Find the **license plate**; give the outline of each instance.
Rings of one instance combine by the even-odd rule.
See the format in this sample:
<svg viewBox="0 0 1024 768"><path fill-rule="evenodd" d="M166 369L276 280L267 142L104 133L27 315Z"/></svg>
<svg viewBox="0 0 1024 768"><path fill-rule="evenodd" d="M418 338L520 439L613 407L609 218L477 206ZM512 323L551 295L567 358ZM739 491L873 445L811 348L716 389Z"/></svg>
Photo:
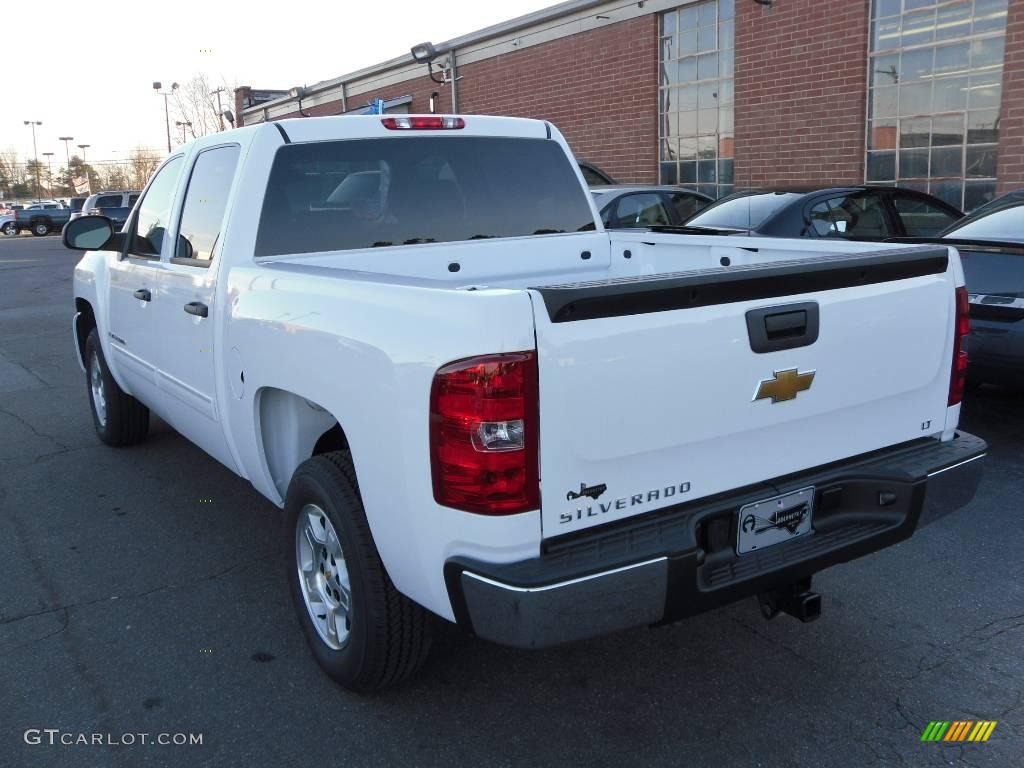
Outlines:
<svg viewBox="0 0 1024 768"><path fill-rule="evenodd" d="M742 506L738 512L736 552L741 555L769 547L809 533L811 530L814 487L803 489Z"/></svg>

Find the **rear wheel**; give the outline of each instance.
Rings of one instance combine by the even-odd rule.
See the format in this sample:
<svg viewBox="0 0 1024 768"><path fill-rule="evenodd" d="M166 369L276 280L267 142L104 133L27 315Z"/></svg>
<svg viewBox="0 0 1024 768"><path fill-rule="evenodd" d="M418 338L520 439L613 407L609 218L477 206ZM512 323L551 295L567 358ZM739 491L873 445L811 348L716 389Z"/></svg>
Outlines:
<svg viewBox="0 0 1024 768"><path fill-rule="evenodd" d="M13 221L5 224L2 229L4 235L9 236L14 236L18 234L18 230L16 225Z"/></svg>
<svg viewBox="0 0 1024 768"><path fill-rule="evenodd" d="M121 389L111 375L104 358L97 329L92 328L86 341L85 358L88 390L95 429L100 439L108 445L116 447L132 445L142 441L148 433L149 421L149 411L147 407Z"/></svg>
<svg viewBox="0 0 1024 768"><path fill-rule="evenodd" d="M34 236L44 236L48 234L50 230L50 226L49 222L43 221L36 221L31 224L31 231Z"/></svg>
<svg viewBox="0 0 1024 768"><path fill-rule="evenodd" d="M361 501L351 457L345 450L315 456L298 467L289 486L285 506L287 526L288 574L294 606L311 651L323 670L340 685L357 692L370 692L399 682L419 669L430 648L430 618L425 610L398 592L388 576L374 544Z"/></svg>

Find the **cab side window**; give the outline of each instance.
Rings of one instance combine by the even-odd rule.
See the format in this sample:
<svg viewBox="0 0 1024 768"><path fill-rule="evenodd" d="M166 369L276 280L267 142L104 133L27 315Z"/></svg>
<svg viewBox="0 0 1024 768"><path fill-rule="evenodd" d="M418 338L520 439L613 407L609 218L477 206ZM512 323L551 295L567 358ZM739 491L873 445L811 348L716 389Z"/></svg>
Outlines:
<svg viewBox="0 0 1024 768"><path fill-rule="evenodd" d="M694 214L699 210L707 205L705 201L698 197L681 193L671 193L669 196L672 206L679 217L680 221L684 221Z"/></svg>
<svg viewBox="0 0 1024 768"><path fill-rule="evenodd" d="M237 165L240 151L239 145L230 145L202 151L197 157L188 184L179 229L175 258L199 262L198 266L208 266L212 259L214 247L219 237L229 194Z"/></svg>
<svg viewBox="0 0 1024 768"><path fill-rule="evenodd" d="M150 257L159 257L163 247L164 235L170 218L174 195L183 166L183 156L178 156L170 160L159 169L142 199L131 235L130 253Z"/></svg>
<svg viewBox="0 0 1024 768"><path fill-rule="evenodd" d="M832 235L841 234L834 219L833 219L831 206L829 200L824 200L811 207L808 217L810 225L811 231L815 236L826 237Z"/></svg>
<svg viewBox="0 0 1024 768"><path fill-rule="evenodd" d="M895 234L892 230L880 196L872 194L855 194L829 199L815 204L809 211L810 227L815 235L828 237L881 239Z"/></svg>
<svg viewBox="0 0 1024 768"><path fill-rule="evenodd" d="M660 196L652 193L640 193L623 196L618 202L614 226L616 228L641 228L658 225L667 225L671 223L668 213Z"/></svg>

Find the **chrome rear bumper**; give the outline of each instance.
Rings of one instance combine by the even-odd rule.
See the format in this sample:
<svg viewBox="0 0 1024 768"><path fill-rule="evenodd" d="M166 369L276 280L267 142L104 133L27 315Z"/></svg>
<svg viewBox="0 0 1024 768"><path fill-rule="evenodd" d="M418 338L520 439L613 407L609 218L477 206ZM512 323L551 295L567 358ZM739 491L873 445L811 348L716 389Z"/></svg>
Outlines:
<svg viewBox="0 0 1024 768"><path fill-rule="evenodd" d="M547 647L633 627L668 622L800 581L827 567L859 557L909 538L918 527L937 521L972 501L980 482L987 445L975 436L960 432L951 442L923 441L749 488L711 502L693 502L570 538L567 542L549 541L542 557L513 563L491 564L455 558L446 564L446 580L457 618L482 638L521 649ZM746 502L767 497L766 486L781 492L812 485L817 489L813 533L755 552L738 556L734 548L736 511Z"/></svg>

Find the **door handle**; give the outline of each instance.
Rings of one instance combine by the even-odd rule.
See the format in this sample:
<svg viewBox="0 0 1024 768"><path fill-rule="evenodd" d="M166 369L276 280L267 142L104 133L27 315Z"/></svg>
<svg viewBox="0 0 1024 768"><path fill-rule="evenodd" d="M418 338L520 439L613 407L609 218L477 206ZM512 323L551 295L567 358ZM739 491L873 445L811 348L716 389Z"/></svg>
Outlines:
<svg viewBox="0 0 1024 768"><path fill-rule="evenodd" d="M191 302L184 305L184 311L189 314L203 318L208 317L208 309L207 305L200 302Z"/></svg>
<svg viewBox="0 0 1024 768"><path fill-rule="evenodd" d="M147 289L139 289L135 290L133 294L134 298L147 302L151 301L151 291Z"/></svg>

